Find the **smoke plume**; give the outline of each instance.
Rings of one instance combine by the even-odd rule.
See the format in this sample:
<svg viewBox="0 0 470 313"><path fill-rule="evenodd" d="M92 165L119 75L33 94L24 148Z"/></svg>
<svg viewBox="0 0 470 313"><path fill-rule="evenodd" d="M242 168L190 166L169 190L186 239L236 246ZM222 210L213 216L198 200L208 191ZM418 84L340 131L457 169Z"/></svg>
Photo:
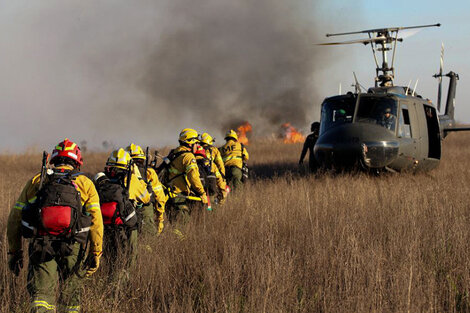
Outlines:
<svg viewBox="0 0 470 313"><path fill-rule="evenodd" d="M312 48L316 37L314 23L303 15L301 2L262 0L223 1L213 0L198 1L197 5L191 5L192 1L173 1L169 9L170 15L175 16L177 21L165 26L161 38L149 58L148 68L145 72L139 85L157 107L164 107L190 125L194 122L213 131L219 131L241 120L249 120L257 130L278 128L280 123L288 121L298 125L306 122L306 112L312 104L311 99L312 92L311 79L314 67L315 54Z"/></svg>
<svg viewBox="0 0 470 313"><path fill-rule="evenodd" d="M315 48L313 43L318 40L315 7L309 1L259 0L190 0L142 1L105 0L89 2L55 0L19 4L15 2L0 4L0 87L3 96L2 105L11 114L0 117L2 140L2 147L24 147L32 144L51 145L66 137L79 142L84 139L93 147L99 147L104 140L120 146L133 142L144 145L175 144L181 128L190 127L209 132L217 138L231 125L239 121L251 121L255 132L276 131L281 123L288 122L301 127L309 122L307 115L319 106L311 101L315 93L313 75L316 69L324 66L328 51Z"/></svg>

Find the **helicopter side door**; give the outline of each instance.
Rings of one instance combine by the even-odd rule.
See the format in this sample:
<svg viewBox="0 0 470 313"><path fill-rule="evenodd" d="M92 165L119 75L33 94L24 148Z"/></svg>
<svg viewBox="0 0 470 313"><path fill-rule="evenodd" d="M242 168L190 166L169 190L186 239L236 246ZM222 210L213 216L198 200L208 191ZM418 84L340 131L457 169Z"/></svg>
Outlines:
<svg viewBox="0 0 470 313"><path fill-rule="evenodd" d="M429 156L429 142L430 144L428 133L428 119L426 113L425 107L426 102L422 100L416 99L413 103L415 109L417 114L417 119L419 127L419 132L418 145L416 158L418 162L417 167L420 169L428 169L432 168L436 166L438 162L436 159L430 159ZM435 142L432 143L435 144Z"/></svg>
<svg viewBox="0 0 470 313"><path fill-rule="evenodd" d="M397 159L392 163L390 167L400 170L412 169L415 165L415 161L416 157L419 153L420 147L418 142L419 134L419 125L415 108L412 103L406 100L401 100L399 104L398 115L398 121L397 138L399 141L399 154Z"/></svg>
<svg viewBox="0 0 470 313"><path fill-rule="evenodd" d="M425 126L423 119L423 115L420 111L417 103L413 101L409 101L407 107L408 105L408 112L410 120L411 134L413 151L410 152L410 157L413 162L413 166L416 166L416 161L420 162L422 160L423 140L423 129Z"/></svg>
<svg viewBox="0 0 470 313"><path fill-rule="evenodd" d="M441 159L441 140L439 123L436 109L432 106L428 105L424 105L425 114L426 116L428 135L428 158Z"/></svg>
<svg viewBox="0 0 470 313"><path fill-rule="evenodd" d="M418 167L423 170L430 170L438 166L441 155L441 144L439 123L438 121L436 109L424 101L421 103L419 103L422 114L422 122L424 125L422 133L424 129L424 134L421 135L423 139L421 144L422 148L422 158Z"/></svg>

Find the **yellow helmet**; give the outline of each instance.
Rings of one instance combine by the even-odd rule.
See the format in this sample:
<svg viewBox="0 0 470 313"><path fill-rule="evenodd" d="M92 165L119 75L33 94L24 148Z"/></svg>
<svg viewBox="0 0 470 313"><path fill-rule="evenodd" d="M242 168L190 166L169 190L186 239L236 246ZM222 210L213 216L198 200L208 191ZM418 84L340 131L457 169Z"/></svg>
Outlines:
<svg viewBox="0 0 470 313"><path fill-rule="evenodd" d="M229 130L229 132L228 130L225 136L226 141L227 139L228 138L232 138L236 140L237 141L238 141L238 137L237 133L233 130Z"/></svg>
<svg viewBox="0 0 470 313"><path fill-rule="evenodd" d="M129 162L132 160L130 154L123 149L121 148L113 151L110 155L106 163L106 166L110 167L114 167L122 169L127 169L128 167Z"/></svg>
<svg viewBox="0 0 470 313"><path fill-rule="evenodd" d="M203 133L201 136L201 140L204 144L211 145L214 143L214 139L207 133Z"/></svg>
<svg viewBox="0 0 470 313"><path fill-rule="evenodd" d="M197 142L198 140L198 134L194 129L188 128L186 128L182 130L179 136L179 141L185 143L189 144L193 144Z"/></svg>
<svg viewBox="0 0 470 313"><path fill-rule="evenodd" d="M129 153L132 159L141 159L145 160L146 158L146 156L143 150L140 146L133 143L132 143L124 150Z"/></svg>

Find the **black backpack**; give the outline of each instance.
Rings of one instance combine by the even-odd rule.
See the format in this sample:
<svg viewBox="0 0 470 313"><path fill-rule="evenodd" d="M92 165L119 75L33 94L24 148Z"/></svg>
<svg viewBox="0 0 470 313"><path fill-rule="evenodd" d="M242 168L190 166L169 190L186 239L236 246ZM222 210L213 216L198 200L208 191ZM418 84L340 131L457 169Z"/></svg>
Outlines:
<svg viewBox="0 0 470 313"><path fill-rule="evenodd" d="M243 164L242 167L242 177L241 181L244 183L248 180L249 176L249 169L246 162L244 155L244 151L245 147L244 144L241 143L241 155Z"/></svg>
<svg viewBox="0 0 470 313"><path fill-rule="evenodd" d="M100 199L101 212L103 217L103 222L105 226L124 226L130 229L137 229L138 220L135 207L129 199L129 195L127 189L123 187L121 183L117 181L111 180L107 177L103 176L95 183Z"/></svg>
<svg viewBox="0 0 470 313"><path fill-rule="evenodd" d="M22 234L24 238L41 237L45 237L72 242L86 243L91 223L91 216L83 210L81 203L81 198L80 193L77 189L73 179L81 173L75 171L65 170L55 170L44 178L44 183L36 195L38 199L32 204L28 204L22 211Z"/></svg>
<svg viewBox="0 0 470 313"><path fill-rule="evenodd" d="M201 183L202 183L204 188L208 193L211 196L216 194L217 192L217 183L215 174L211 172L212 163L210 159L204 158L197 158L197 163L200 176Z"/></svg>

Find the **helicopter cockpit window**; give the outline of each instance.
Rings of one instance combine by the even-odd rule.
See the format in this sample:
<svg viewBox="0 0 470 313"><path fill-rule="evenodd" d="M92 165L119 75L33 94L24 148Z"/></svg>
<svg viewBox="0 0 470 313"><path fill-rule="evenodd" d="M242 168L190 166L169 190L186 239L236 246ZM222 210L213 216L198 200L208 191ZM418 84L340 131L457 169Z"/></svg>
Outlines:
<svg viewBox="0 0 470 313"><path fill-rule="evenodd" d="M331 128L346 123L351 123L353 118L356 100L356 97L341 97L343 98L330 99L324 102L322 106L321 125L320 134Z"/></svg>
<svg viewBox="0 0 470 313"><path fill-rule="evenodd" d="M397 103L394 99L379 97L361 97L358 109L356 118L356 122L368 123L377 124L382 126L388 129L394 133L396 125L397 107Z"/></svg>
<svg viewBox="0 0 470 313"><path fill-rule="evenodd" d="M398 136L400 137L407 138L411 138L411 128L409 115L408 108L406 105L402 104L401 107L401 113L399 116L399 121Z"/></svg>

